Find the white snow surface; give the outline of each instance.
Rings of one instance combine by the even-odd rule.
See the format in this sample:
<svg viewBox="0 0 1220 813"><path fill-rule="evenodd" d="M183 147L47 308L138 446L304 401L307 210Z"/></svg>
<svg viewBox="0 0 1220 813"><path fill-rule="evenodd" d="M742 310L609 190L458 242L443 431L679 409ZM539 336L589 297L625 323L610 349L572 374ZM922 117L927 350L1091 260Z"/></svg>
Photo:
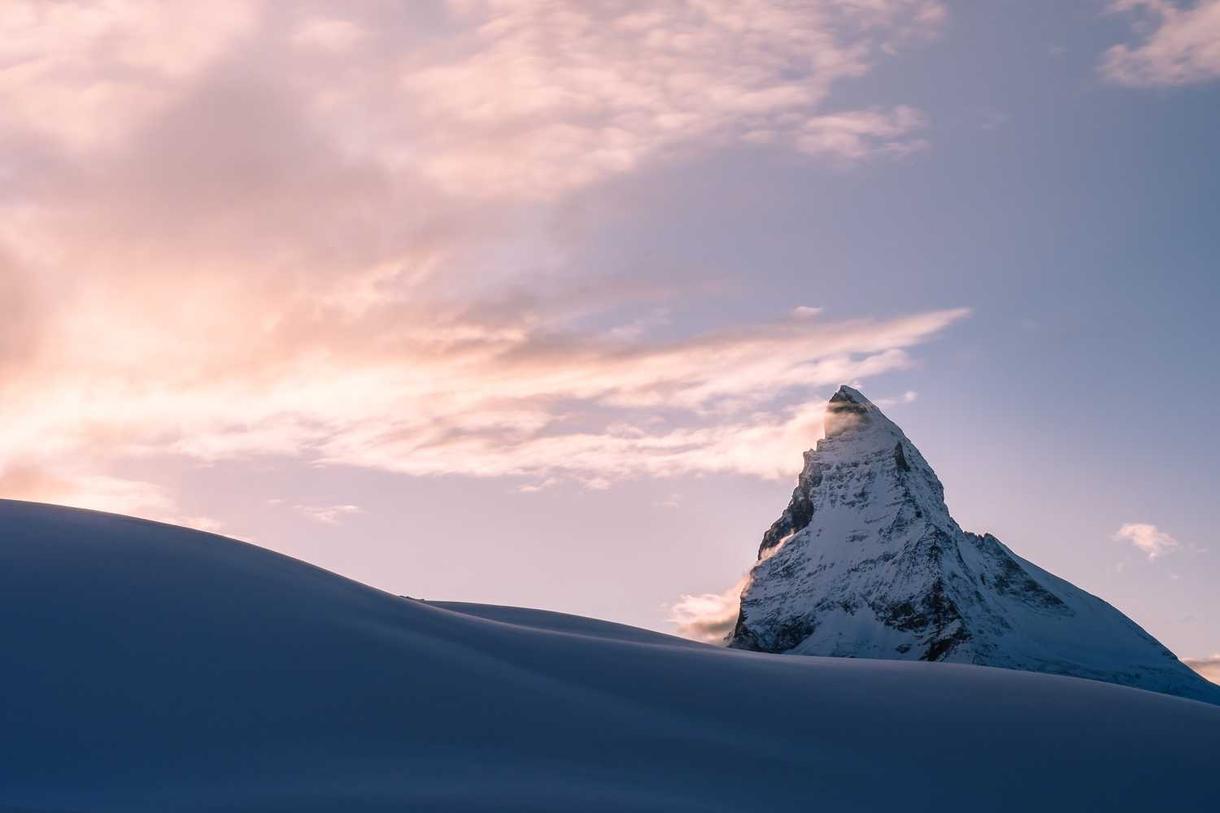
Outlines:
<svg viewBox="0 0 1220 813"><path fill-rule="evenodd" d="M771 655L705 646L615 624L546 612L478 605L433 605L387 594L255 546L195 531L113 515L0 500L0 811L29 813L250 811L376 813L395 811L1081 811L1205 810L1215 807L1214 760L1220 749L1220 707L1088 680L963 665Z"/></svg>
<svg viewBox="0 0 1220 813"><path fill-rule="evenodd" d="M789 507L764 538L759 558L742 593L741 614L730 645L746 649L796 654L955 662L1079 676L1220 703L1220 688L1199 676L1144 630L1106 602L1022 559L993 537L964 532L950 516L939 478L903 432L857 390L843 386L829 402L826 438L805 455L805 466Z"/></svg>

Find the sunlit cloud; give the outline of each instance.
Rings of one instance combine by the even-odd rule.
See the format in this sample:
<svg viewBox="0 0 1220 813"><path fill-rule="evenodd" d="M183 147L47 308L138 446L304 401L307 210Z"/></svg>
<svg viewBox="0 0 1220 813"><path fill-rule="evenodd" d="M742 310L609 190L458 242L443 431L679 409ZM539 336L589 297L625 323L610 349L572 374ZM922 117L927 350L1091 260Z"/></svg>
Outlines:
<svg viewBox="0 0 1220 813"><path fill-rule="evenodd" d="M337 18L315 17L303 20L293 33L291 40L296 45L334 52L346 51L366 37L368 33L358 25L348 20Z"/></svg>
<svg viewBox="0 0 1220 813"><path fill-rule="evenodd" d="M89 472L69 461L47 461L31 464L15 463L0 454L0 497L63 504L82 508L136 516L213 532L224 530L222 523L212 517L183 514L177 507L173 496L162 486L155 483Z"/></svg>
<svg viewBox="0 0 1220 813"><path fill-rule="evenodd" d="M1209 657L1183 659L1183 662L1188 666L1210 681L1220 684L1220 652Z"/></svg>
<svg viewBox="0 0 1220 813"><path fill-rule="evenodd" d="M1154 560L1179 548L1180 544L1174 537L1151 524L1143 523L1126 523L1114 535L1115 540L1128 542L1146 554L1150 561Z"/></svg>
<svg viewBox="0 0 1220 813"><path fill-rule="evenodd" d="M745 578L722 593L684 594L670 609L669 620L675 627L677 634L693 640L714 644L723 644L735 627L739 613L741 593L746 583Z"/></svg>
<svg viewBox="0 0 1220 813"><path fill-rule="evenodd" d="M569 480L597 489L627 477L726 472L787 477L821 428L820 399L834 385L909 367L916 349L965 316L965 310L926 311L877 319L830 316L809 305L774 321L708 329L674 325L692 290L582 273L556 238L551 223L569 193L676 157L751 143L841 165L918 149L927 130L925 116L910 106L826 109L832 87L936 35L944 7L925 0L766 2L560 3L490 0L420 6L373 2L284 4L228 0L185 8L144 0L92 4L17 0L0 5L0 201L0 479L3 493L168 518L180 516L168 487L123 476L124 462L170 457L189 462L275 458L311 465L356 466L411 474L521 477L529 485Z"/></svg>
<svg viewBox="0 0 1220 813"><path fill-rule="evenodd" d="M422 165L423 173L454 194L547 196L633 169L671 150L746 141L783 144L808 153L855 161L880 152L907 152L923 143L910 135L924 125L923 115L911 108L820 112L834 82L866 73L875 61L905 42L937 32L944 16L941 3L912 0L844 4L817 0L779 4L762 0L719 0L610 3L566 3L543 0L463 0L450 5L468 31L450 50L454 57L404 74L403 86L426 125Z"/></svg>
<svg viewBox="0 0 1220 813"><path fill-rule="evenodd" d="M1220 77L1220 0L1198 0L1186 3L1175 3L1168 0L1115 0L1110 4L1113 11L1135 15L1141 40L1134 44L1117 44L1108 49L1101 65L1103 75L1115 82L1135 86L1180 85L1208 81Z"/></svg>
<svg viewBox="0 0 1220 813"><path fill-rule="evenodd" d="M679 635L705 643L724 644L735 627L740 613L741 596L750 582L753 573L753 569L738 580L734 585L719 593L683 594L669 609L669 620ZM758 564L777 555L797 534L789 534L774 545L759 552Z"/></svg>
<svg viewBox="0 0 1220 813"><path fill-rule="evenodd" d="M345 518L364 512L359 506L351 504L337 504L335 505L295 505L294 508L305 517L315 522L327 525L337 525Z"/></svg>
<svg viewBox="0 0 1220 813"><path fill-rule="evenodd" d="M258 4L244 0L218 0L206 3L172 5L152 0L112 0L103 4L38 0L5 0L0 10L0 126L26 129L74 149L109 147L149 116L153 115L179 93L182 84L201 72L251 30Z"/></svg>
<svg viewBox="0 0 1220 813"><path fill-rule="evenodd" d="M818 321L793 320L673 342L614 342L529 328L438 321L434 336L419 336L421 314L398 312L411 327L381 335L381 352L351 342L347 331L360 329L328 314L331 335L315 324L311 341L282 347L274 332L235 345L219 337L207 355L189 342L177 352L151 346L173 326L151 329L147 319L129 337L111 336L95 347L84 341L60 346L5 382L7 415L0 432L0 458L12 465L58 465L169 452L200 461L276 455L419 475L524 476L544 479L562 473L593 486L610 478L721 472L773 477L790 476L801 461L792 449L806 448L821 434L821 398L812 394L841 382L904 368L910 363L906 348L927 340L964 315L962 311L937 312L887 320ZM786 393L800 405L784 406ZM237 319L254 317L237 308Z"/></svg>

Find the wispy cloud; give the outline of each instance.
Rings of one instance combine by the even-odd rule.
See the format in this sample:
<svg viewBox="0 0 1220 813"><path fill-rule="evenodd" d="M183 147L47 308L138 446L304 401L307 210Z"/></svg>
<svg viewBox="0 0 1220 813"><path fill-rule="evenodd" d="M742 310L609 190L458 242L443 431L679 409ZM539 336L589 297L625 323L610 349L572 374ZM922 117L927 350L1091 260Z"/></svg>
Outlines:
<svg viewBox="0 0 1220 813"><path fill-rule="evenodd" d="M1179 85L1208 81L1220 77L1220 0L1198 0L1192 3L1180 4L1164 0L1113 0L1110 10L1134 14L1141 37L1138 43L1114 45L1107 50L1101 65L1102 74L1114 82L1134 86Z"/></svg>
<svg viewBox="0 0 1220 813"><path fill-rule="evenodd" d="M918 398L918 392L911 390L907 390L899 396L895 396L881 397L872 399L874 404L878 406L890 406L908 404L915 402Z"/></svg>
<svg viewBox="0 0 1220 813"><path fill-rule="evenodd" d="M294 509L307 518L318 523L329 525L337 525L346 517L364 512L359 506L351 504L337 504L335 505L295 505Z"/></svg>
<svg viewBox="0 0 1220 813"><path fill-rule="evenodd" d="M1184 663L1212 682L1220 684L1220 652L1209 657L1183 659Z"/></svg>
<svg viewBox="0 0 1220 813"><path fill-rule="evenodd" d="M1128 542L1146 554L1150 561L1154 560L1179 548L1180 544L1173 536L1161 530L1155 525L1144 523L1127 523L1120 527L1114 536L1115 540Z"/></svg>
<svg viewBox="0 0 1220 813"><path fill-rule="evenodd" d="M910 135L924 125L922 114L908 107L826 113L819 111L834 82L866 73L886 50L937 32L944 16L943 5L925 0L890 0L848 4L811 0L781 4L762 0L555 3L538 0L465 0L450 4L466 32L445 50L454 56L410 71L402 81L428 136L422 139L424 174L455 194L544 196L630 170L681 145L685 150L743 140L784 144L808 153L855 161L877 152L905 152L919 144Z"/></svg>
<svg viewBox="0 0 1220 813"><path fill-rule="evenodd" d="M69 505L96 510L137 516L212 532L224 530L223 524L215 518L194 514L185 514L179 510L171 493L163 486L156 483L103 474L90 470L87 462L64 460L22 463L0 454L0 496L11 499L21 499Z"/></svg>
<svg viewBox="0 0 1220 813"><path fill-rule="evenodd" d="M569 477L594 488L624 477L722 471L777 477L800 463L791 458L820 432L820 409L797 405L833 385L906 367L911 351L966 315L962 310L927 311L878 319L832 318L811 308L776 321L698 330L670 324L689 292L617 278L591 278L572 263L552 225L566 194L673 156L754 141L840 163L917 149L925 117L908 106L826 110L831 87L936 34L945 10L928 0L769 3L714 0L627 3L464 0L427 15L418 5L373 2L293 4L224 0L173 11L153 0L118 0L100 5L14 0L0 7L0 401L0 481L6 493L173 517L173 495L160 486L121 477L122 461L159 455L198 461L276 456L313 464L346 464L421 475Z"/></svg>
<svg viewBox="0 0 1220 813"><path fill-rule="evenodd" d="M744 578L735 585L722 593L684 594L670 609L669 619L680 636L707 643L720 644L725 642L735 625L739 614L740 596L745 584Z"/></svg>

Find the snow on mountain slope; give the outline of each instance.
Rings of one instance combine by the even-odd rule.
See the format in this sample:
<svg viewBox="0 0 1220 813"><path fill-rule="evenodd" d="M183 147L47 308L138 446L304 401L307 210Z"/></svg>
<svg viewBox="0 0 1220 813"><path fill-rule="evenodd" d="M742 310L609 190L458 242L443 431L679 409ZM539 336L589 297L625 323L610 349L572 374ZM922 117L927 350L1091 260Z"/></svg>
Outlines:
<svg viewBox="0 0 1220 813"><path fill-rule="evenodd" d="M764 536L758 560L743 591L739 618L729 646L765 652L965 663L1078 676L1220 703L1220 688L1198 676L1155 639L1112 606L1020 558L992 536L964 532L948 513L940 481L918 450L880 410L856 390L844 386L829 400L825 438L805 455L805 466L787 509Z"/></svg>
<svg viewBox="0 0 1220 813"><path fill-rule="evenodd" d="M63 813L242 811L381 813L408 811L776 811L817 809L875 811L1207 809L1214 801L1213 762L1220 745L1220 707L1091 681L959 665L772 656L676 642L646 633L631 641L616 626L485 607L472 615L392 596L260 548L203 533L111 515L0 500L0 811Z"/></svg>

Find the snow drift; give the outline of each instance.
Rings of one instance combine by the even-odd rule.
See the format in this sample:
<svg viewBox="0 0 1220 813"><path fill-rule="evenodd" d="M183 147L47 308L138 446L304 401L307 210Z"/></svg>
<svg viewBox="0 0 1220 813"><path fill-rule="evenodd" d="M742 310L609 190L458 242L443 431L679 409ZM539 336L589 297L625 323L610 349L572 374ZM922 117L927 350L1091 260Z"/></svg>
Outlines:
<svg viewBox="0 0 1220 813"><path fill-rule="evenodd" d="M773 656L705 646L623 626L551 613L473 605L430 605L389 595L257 547L213 535L112 515L0 500L0 810L47 813L126 811L480 811L1087 810L1208 809L1214 804L1213 763L1220 746L1220 707L1092 681L960 665Z"/></svg>

